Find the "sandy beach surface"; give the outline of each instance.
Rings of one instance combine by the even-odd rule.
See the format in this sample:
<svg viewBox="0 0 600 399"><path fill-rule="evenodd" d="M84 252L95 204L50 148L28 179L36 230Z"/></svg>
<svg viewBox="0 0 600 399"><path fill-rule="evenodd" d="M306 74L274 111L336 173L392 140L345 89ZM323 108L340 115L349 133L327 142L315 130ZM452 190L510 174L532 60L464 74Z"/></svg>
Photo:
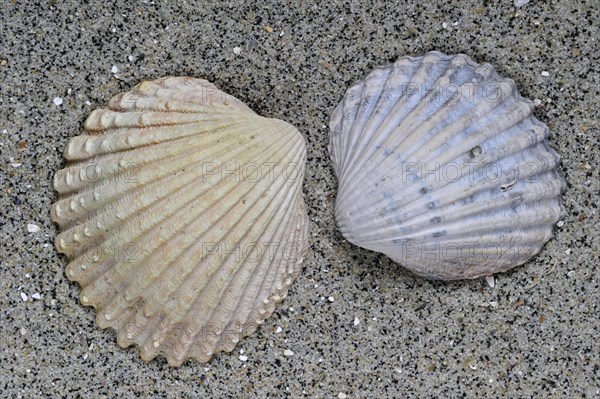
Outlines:
<svg viewBox="0 0 600 399"><path fill-rule="evenodd" d="M600 398L600 350L599 173L600 7L597 1L452 1L369 2L335 0L328 2L241 1L219 2L172 1L4 1L0 8L0 398L252 398L401 398L405 397L472 398ZM85 118L116 94L144 81L170 75L205 78L243 101L260 115L282 119L296 126L306 139L308 158L304 188L310 220L310 252L287 298L255 334L242 340L233 353L221 353L204 365L189 359L179 368L170 367L162 357L145 364L136 347L119 348L113 331L97 328L94 311L79 304L79 287L65 277L66 257L57 253L52 243L58 231L48 212L57 195L52 186L53 173L64 166L63 150L68 140L81 132ZM478 62L490 62L504 76L514 80L522 94L536 102L535 115L550 127L550 145L562 155L560 172L569 185L563 199L566 213L556 226L555 235L532 261L488 281L433 282L414 276L382 255L351 245L336 229L333 213L337 182L327 152L329 117L349 86L376 68L404 55L421 55L431 50L467 54Z"/></svg>

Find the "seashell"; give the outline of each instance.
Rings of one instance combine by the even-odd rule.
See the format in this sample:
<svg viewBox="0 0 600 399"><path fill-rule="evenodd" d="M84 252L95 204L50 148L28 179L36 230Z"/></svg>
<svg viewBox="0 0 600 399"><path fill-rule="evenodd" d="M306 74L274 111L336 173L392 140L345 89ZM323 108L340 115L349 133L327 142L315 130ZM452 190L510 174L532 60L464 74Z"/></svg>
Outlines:
<svg viewBox="0 0 600 399"><path fill-rule="evenodd" d="M552 235L553 226L563 211L560 198L566 184L556 171L559 155L547 145L548 127L533 116L533 103L518 94L514 81L500 77L490 64L478 64L465 55L446 55L435 51L420 57L402 57L393 64L376 69L349 89L331 117L329 150L339 185L335 209L335 218L343 236L356 245L382 253L419 275L434 279L469 279L504 271L523 263L535 255Z"/></svg>
<svg viewBox="0 0 600 399"><path fill-rule="evenodd" d="M298 275L308 246L308 221L302 190L306 151L303 136L287 122L258 116L239 100L222 92L205 80L182 77L169 77L139 84L129 92L116 95L105 109L94 110L86 120L83 133L69 141L65 151L67 166L56 173L53 183L60 199L52 206L52 217L62 229L55 242L57 250L68 255L67 277L81 285L81 304L97 308L97 324L102 328L113 327L120 346L139 345L142 359L149 361L161 353L171 365L180 365L189 357L206 363L217 351L231 351L242 336L250 335L274 310Z"/></svg>

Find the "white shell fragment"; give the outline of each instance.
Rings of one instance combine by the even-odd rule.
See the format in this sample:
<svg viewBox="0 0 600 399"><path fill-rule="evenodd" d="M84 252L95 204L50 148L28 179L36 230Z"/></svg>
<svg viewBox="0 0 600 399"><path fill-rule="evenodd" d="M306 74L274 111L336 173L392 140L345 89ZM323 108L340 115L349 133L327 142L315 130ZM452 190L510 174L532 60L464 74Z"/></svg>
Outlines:
<svg viewBox="0 0 600 399"><path fill-rule="evenodd" d="M55 174L54 185L60 199L52 207L52 217L62 229L55 242L58 251L68 255L67 277L82 286L81 303L96 307L98 326L115 328L119 345L126 347L136 343L141 349L141 357L147 361L162 353L171 365L180 365L189 357L206 363L217 351L232 351L241 337L251 334L274 310L298 275L308 246L308 221L302 190L306 152L303 136L292 126L280 120L260 117L237 99L222 92L205 80L181 77L170 77L139 84L129 92L116 95L106 108L93 111L86 121L84 133L70 140L65 151L67 166Z"/></svg>
<svg viewBox="0 0 600 399"><path fill-rule="evenodd" d="M403 57L393 64L377 69L349 89L331 117L330 154L339 184L335 214L337 223L344 237L356 245L383 253L415 273L434 279L453 279L474 278L507 270L530 259L552 235L553 226L563 212L560 197L566 184L556 171L560 156L547 145L548 128L533 116L534 103L520 96L513 81L500 77L490 64L478 64L465 55L446 55L436 51L421 57Z"/></svg>

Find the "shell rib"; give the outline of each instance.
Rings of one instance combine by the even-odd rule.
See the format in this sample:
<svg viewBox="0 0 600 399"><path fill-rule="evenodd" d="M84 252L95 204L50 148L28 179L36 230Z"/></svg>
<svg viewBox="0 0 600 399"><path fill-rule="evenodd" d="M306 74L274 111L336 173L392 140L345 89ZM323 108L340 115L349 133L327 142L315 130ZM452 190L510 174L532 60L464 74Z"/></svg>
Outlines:
<svg viewBox="0 0 600 399"><path fill-rule="evenodd" d="M84 133L70 140L65 151L67 166L55 174L54 185L60 199L51 208L52 219L60 225L61 232L56 239L56 248L70 259L66 272L69 279L81 283L81 304L96 307L98 326L115 328L119 345L126 347L134 344L140 347L141 357L148 361L160 354L172 365L179 366L187 357L207 362L215 352L232 350L241 337L251 334L274 310L298 275L308 246L308 221L302 190L306 152L303 137L292 125L279 120L260 117L237 99L222 92L205 80L181 77L170 77L139 84L129 92L116 95L105 109L95 110L86 120Z"/></svg>
<svg viewBox="0 0 600 399"><path fill-rule="evenodd" d="M507 270L523 263L535 255L552 235L553 226L563 211L560 198L566 184L556 171L559 155L547 145L548 127L533 117L533 103L519 96L514 81L500 77L490 64L478 64L465 55L446 55L436 51L421 57L403 57L393 64L377 69L349 89L331 117L329 150L339 184L335 213L337 223L344 237L356 245L385 254L413 272L432 279L455 279L474 278Z"/></svg>

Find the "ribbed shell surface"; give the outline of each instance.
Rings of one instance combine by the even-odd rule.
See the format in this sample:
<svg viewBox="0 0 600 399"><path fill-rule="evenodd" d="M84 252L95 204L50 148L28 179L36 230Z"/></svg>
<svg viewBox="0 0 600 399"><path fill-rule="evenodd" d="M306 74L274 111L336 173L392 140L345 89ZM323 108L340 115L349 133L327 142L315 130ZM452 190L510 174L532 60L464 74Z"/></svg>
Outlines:
<svg viewBox="0 0 600 399"><path fill-rule="evenodd" d="M276 303L285 297L291 284L298 274L308 246L308 223L302 190L306 151L303 137L292 125L279 120L260 117L237 99L222 92L205 80L180 77L170 77L139 84L129 92L116 95L105 109L95 110L86 120L84 133L70 140L65 151L67 165L55 175L54 186L60 197L50 212L62 230L56 240L57 250L68 255L67 277L81 285L81 303L96 307L98 326L115 328L120 346L139 345L144 361L163 354L171 365L180 365L187 357L206 362L218 351L231 351L242 336L249 335L274 311Z"/></svg>
<svg viewBox="0 0 600 399"><path fill-rule="evenodd" d="M474 278L507 270L530 259L552 235L553 226L562 213L561 196L566 184L556 171L560 156L547 143L548 127L533 116L534 104L518 94L514 81L501 77L489 63L478 64L465 55L446 55L436 51L420 57L403 57L393 64L375 70L348 90L330 119L330 154L339 184L335 210L336 221L344 237L356 245L385 254L413 272L432 279L453 279Z"/></svg>

